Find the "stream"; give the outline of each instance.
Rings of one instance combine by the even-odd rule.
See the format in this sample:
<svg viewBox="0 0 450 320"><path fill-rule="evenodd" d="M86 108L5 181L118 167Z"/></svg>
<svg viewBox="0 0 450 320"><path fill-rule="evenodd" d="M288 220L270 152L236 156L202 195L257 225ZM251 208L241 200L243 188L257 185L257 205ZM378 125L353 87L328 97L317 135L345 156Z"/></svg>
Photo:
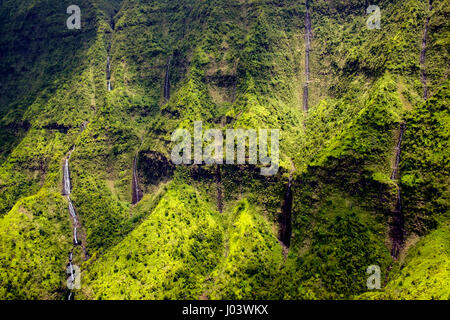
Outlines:
<svg viewBox="0 0 450 320"><path fill-rule="evenodd" d="M65 160L63 166L63 189L62 194L65 195L68 202L68 210L70 215L72 219L73 233L73 246L69 254L68 270L70 275L70 279L73 285L76 279L75 278L74 270L72 262L73 258L73 251L76 246L82 245L78 238L78 229L80 226L75 209L72 202L70 198L71 190L71 186L69 166L69 161L71 154L75 149L72 149ZM69 300L73 300L74 294L72 290L71 290L67 299ZM84 247L82 247L85 257L87 257L86 251Z"/></svg>
<svg viewBox="0 0 450 320"><path fill-rule="evenodd" d="M308 112L309 107L308 103L309 95L309 87L310 75L309 60L311 45L311 26L310 11L308 1L306 1L306 5L305 26L305 79L305 84L303 90L303 110Z"/></svg>
<svg viewBox="0 0 450 320"><path fill-rule="evenodd" d="M425 62L426 56L426 51L427 39L429 27L430 15L433 8L432 5L432 0L429 0L429 13L426 19L424 29L422 40L421 52L420 57L421 76L421 80L423 87L423 91L424 89L423 96L424 100L428 100L428 96L427 77Z"/></svg>
<svg viewBox="0 0 450 320"><path fill-rule="evenodd" d="M164 86L164 98L167 100L171 99L170 98L170 61L171 59L169 58L166 69L165 79Z"/></svg>
<svg viewBox="0 0 450 320"><path fill-rule="evenodd" d="M107 87L108 91L111 91L112 87L111 86L111 75L110 58L108 54L107 60L106 73Z"/></svg>

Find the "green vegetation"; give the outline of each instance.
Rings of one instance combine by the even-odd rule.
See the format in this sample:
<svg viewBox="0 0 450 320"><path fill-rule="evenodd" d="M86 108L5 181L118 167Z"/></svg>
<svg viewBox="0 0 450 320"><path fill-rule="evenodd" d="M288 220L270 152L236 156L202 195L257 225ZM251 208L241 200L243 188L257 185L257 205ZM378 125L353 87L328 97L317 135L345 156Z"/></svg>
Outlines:
<svg viewBox="0 0 450 320"><path fill-rule="evenodd" d="M82 287L75 299L449 299L450 286L448 282L449 142L449 0L433 0L433 11L428 11L428 0L377 1L382 11L381 30L366 29L366 2L353 0L310 0L312 35L310 58L309 111L302 110L305 75L305 1L180 0L84 0L77 2L82 11L82 30L68 30L65 26L69 1L27 0L4 0L0 10L0 299L63 299L66 291L64 270L72 238L67 202L62 196L62 164L70 149L71 198L82 226L83 241L91 258L84 262L78 252L74 260L82 268ZM192 130L194 121L203 121L203 128L280 129L280 170L276 176L261 177L257 165L210 165L174 166L170 159L172 132L179 127ZM389 227L400 187L406 240L399 260L392 260ZM292 242L288 249L277 239L288 179L292 172ZM388 281L380 291L366 293L366 267L378 264ZM425 18L430 17L425 65L430 98L424 102L420 58ZM400 151L399 180L391 180L401 123L407 123ZM143 198L136 206L131 204L134 157ZM112 91L108 91L106 83L106 59L110 56ZM170 83L170 99L163 98L166 69Z"/></svg>
<svg viewBox="0 0 450 320"><path fill-rule="evenodd" d="M434 229L441 223L446 223L450 217L449 184L450 165L449 160L449 144L450 112L448 106L450 89L448 80L442 88L425 103L417 107L407 118L407 130L405 136L401 167L403 171L401 185L405 199L405 212L409 228L416 233L422 234Z"/></svg>
<svg viewBox="0 0 450 320"><path fill-rule="evenodd" d="M231 224L228 228L229 229L226 247L225 257L221 263L211 275L213 283L208 296L214 299L265 299L276 298L273 290L282 262L282 249L272 231L270 226L256 209L250 205L248 201L244 199L236 204L230 216Z"/></svg>
<svg viewBox="0 0 450 320"><path fill-rule="evenodd" d="M85 284L83 292L87 298L102 299L197 299L201 294L202 284L207 274L216 265L222 246L223 231L216 221L218 214L201 197L193 188L186 185L178 184L172 186L162 198L157 206L142 223L109 252L97 260L87 262L87 274L84 279Z"/></svg>
<svg viewBox="0 0 450 320"><path fill-rule="evenodd" d="M18 202L10 212L0 220L0 299L56 299L60 296L62 286L65 281L65 267L69 250L70 250L72 237L69 217L67 213L67 203L59 194L49 193L44 189L34 196L25 198Z"/></svg>
<svg viewBox="0 0 450 320"><path fill-rule="evenodd" d="M409 250L405 260L398 265L389 275L391 279L386 286L381 292L365 294L358 298L365 299L414 299L423 300L427 299L440 300L448 300L450 296L449 288L450 270L449 250L450 232L448 224L432 232L419 241L413 248Z"/></svg>

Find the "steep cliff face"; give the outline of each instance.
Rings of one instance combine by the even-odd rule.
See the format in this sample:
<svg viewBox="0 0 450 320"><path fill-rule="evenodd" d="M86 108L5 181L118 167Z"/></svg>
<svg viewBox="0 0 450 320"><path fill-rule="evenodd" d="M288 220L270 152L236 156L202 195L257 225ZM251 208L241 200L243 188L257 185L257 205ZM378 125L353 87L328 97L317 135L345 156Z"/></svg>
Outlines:
<svg viewBox="0 0 450 320"><path fill-rule="evenodd" d="M84 284L75 299L190 299L205 298L226 299L379 298L375 295L359 296L366 291L366 267L376 264L384 271L392 264L385 295L401 290L400 297L419 296L398 283L409 275L397 269L405 265L412 272L421 259L412 240L432 232L419 246L439 245L448 219L448 164L444 161L448 143L448 86L447 73L448 1L413 1L380 1L381 29L367 29L366 2L353 0L323 1L160 0L156 1L131 0L117 1L79 1L82 14L82 30L65 29L67 3L58 0L51 8L46 1L3 1L1 9L0 104L0 240L2 246L0 298L63 298L66 291L64 273L72 236L67 206L60 190L76 205L76 218L83 222L77 234L91 257L83 265ZM275 176L260 175L261 164L174 165L171 156L173 131L182 127L192 133L195 121L202 121L203 129L280 129L280 168ZM75 250L69 264L82 264L83 254ZM31 269L35 267L49 276L44 285ZM421 292L421 297L444 297L433 290ZM71 149L70 172L61 163ZM48 265L40 265L50 256L58 257ZM426 263L433 266L433 258L427 254Z"/></svg>

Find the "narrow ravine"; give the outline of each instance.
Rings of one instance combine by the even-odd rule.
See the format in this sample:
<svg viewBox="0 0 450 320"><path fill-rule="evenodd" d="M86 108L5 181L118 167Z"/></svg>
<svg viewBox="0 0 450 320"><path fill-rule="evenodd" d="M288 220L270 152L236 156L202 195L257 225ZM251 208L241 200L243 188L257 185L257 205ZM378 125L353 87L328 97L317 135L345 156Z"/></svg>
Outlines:
<svg viewBox="0 0 450 320"><path fill-rule="evenodd" d="M111 60L110 56L111 46L111 40L110 40L107 47L107 52L106 71L106 76L107 86L107 90L110 91L112 90L111 77ZM114 32L115 26L113 17L111 17L109 22L112 32L113 34Z"/></svg>
<svg viewBox="0 0 450 320"><path fill-rule="evenodd" d="M171 99L170 98L170 65L171 59L169 56L169 59L167 63L166 70L164 85L164 98L167 100Z"/></svg>
<svg viewBox="0 0 450 320"><path fill-rule="evenodd" d="M400 183L399 184L400 176L399 164L401 157L401 146L404 133L406 129L406 121L400 124L400 131L395 150L396 152L394 167L390 179L395 182L397 189L395 204L391 214L391 219L389 227L389 234L391 241L391 256L394 260L398 260L399 257L404 245L405 239L405 227L404 214L402 210L402 197ZM426 58L426 49L429 26L430 17L432 9L432 0L429 0L429 13L425 21L420 54L420 66L421 72L420 76L423 87L423 95L424 101L428 99L427 75L425 62ZM389 274L392 268L392 263L387 269L385 280L385 286L389 280Z"/></svg>
<svg viewBox="0 0 450 320"><path fill-rule="evenodd" d="M135 156L133 163L133 168L132 187L132 203L133 205L139 202L142 198L142 192L140 191L138 178L137 169L137 156Z"/></svg>
<svg viewBox="0 0 450 320"><path fill-rule="evenodd" d="M423 33L421 50L420 59L421 77L421 81L423 86L423 96L425 100L427 100L429 95L428 91L427 76L425 61L426 57L426 51L428 32L429 28L429 24L432 8L433 10L432 4L432 0L429 0L429 12L426 19Z"/></svg>
<svg viewBox="0 0 450 320"><path fill-rule="evenodd" d="M290 246L292 231L292 223L291 221L292 217L292 213L293 197L292 190L293 172L292 170L288 180L288 182L282 206L279 224L279 239L286 248L289 248Z"/></svg>
<svg viewBox="0 0 450 320"><path fill-rule="evenodd" d="M399 170L399 166L401 155L401 145L406 125L405 123L401 123L400 130L398 139L397 144L395 149L396 151L394 167L390 178L397 186L397 193L394 207L392 213L390 224L390 235L392 247L391 250L391 255L394 260L397 260L402 249L404 244L404 217L402 209L402 203L401 190L399 182L398 183L400 177Z"/></svg>
<svg viewBox="0 0 450 320"><path fill-rule="evenodd" d="M88 258L87 252L85 247L79 239L78 236L78 231L81 226L79 221L74 207L72 202L70 198L71 190L71 186L69 166L69 161L71 154L74 150L74 147L68 154L64 162L63 167L63 187L62 194L65 195L68 202L68 210L72 221L73 233L73 246L70 252L69 252L67 269L70 275L70 280L74 285L75 279L74 268L72 263L73 259L73 252L76 246L81 246L84 254L84 261ZM74 300L74 294L71 289L67 298L69 300Z"/></svg>
<svg viewBox="0 0 450 320"><path fill-rule="evenodd" d="M217 204L218 210L221 214L223 211L223 190L221 172L220 167L218 164L216 167L215 180L215 181L217 188Z"/></svg>
<svg viewBox="0 0 450 320"><path fill-rule="evenodd" d="M309 108L309 87L310 75L309 60L311 45L311 27L310 10L308 1L306 1L305 27L305 82L303 90L303 110L307 112Z"/></svg>
<svg viewBox="0 0 450 320"><path fill-rule="evenodd" d="M406 127L406 123L401 123L400 128L400 132L396 147L395 146L396 154L394 166L390 179L393 180L397 180L399 171L399 164L401 152L401 145L404 133L404 131Z"/></svg>

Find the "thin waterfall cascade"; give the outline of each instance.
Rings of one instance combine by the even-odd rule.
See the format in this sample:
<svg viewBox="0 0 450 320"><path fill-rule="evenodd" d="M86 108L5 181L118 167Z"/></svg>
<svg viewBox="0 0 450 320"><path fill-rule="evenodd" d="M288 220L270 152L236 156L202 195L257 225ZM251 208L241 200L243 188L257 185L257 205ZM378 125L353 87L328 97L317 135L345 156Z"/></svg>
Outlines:
<svg viewBox="0 0 450 320"><path fill-rule="evenodd" d="M402 198L400 186L398 182L399 178L399 164L401 156L401 145L404 132L406 128L406 123L402 123L400 127L400 132L396 147L396 155L394 167L390 179L396 182L397 187L397 191L394 209L391 214L392 215L389 228L389 233L391 240L392 247L391 250L391 255L395 261L397 260L404 245L405 237L404 215L402 209ZM421 46L420 58L421 80L423 87L423 96L424 100L427 100L429 96L427 82L427 76L425 60L426 60L426 50L429 27L430 15L433 9L432 0L429 0L429 14L426 18L424 28ZM387 274L392 269L392 265L388 267ZM386 283L388 278L386 274Z"/></svg>
<svg viewBox="0 0 450 320"><path fill-rule="evenodd" d="M170 57L169 59L166 68L165 80L164 85L164 98L167 100L171 99L170 98Z"/></svg>
<svg viewBox="0 0 450 320"><path fill-rule="evenodd" d="M428 15L426 19L423 33L421 49L420 60L421 76L421 80L423 87L424 93L423 91L423 96L425 100L427 100L429 95L428 90L427 79L426 64L425 66L426 52L427 40L429 28L430 14L428 14ZM429 0L429 13L433 10L432 1L433 0Z"/></svg>
<svg viewBox="0 0 450 320"><path fill-rule="evenodd" d="M74 230L74 244L77 245L79 244L77 234L77 227L75 227Z"/></svg>
<svg viewBox="0 0 450 320"><path fill-rule="evenodd" d="M132 204L135 204L139 202L142 198L142 194L139 188L138 174L137 171L137 157L135 157L133 163L133 169L132 188Z"/></svg>
<svg viewBox="0 0 450 320"><path fill-rule="evenodd" d="M397 143L395 148L396 152L394 166L390 179L395 182L397 186L397 191L394 208L391 214L392 215L390 223L390 237L392 242L391 255L395 260L398 259L399 255L404 244L404 215L402 209L402 201L401 190L400 186L398 182L399 178L399 165L401 157L401 145L405 129L406 129L406 124L402 123L400 127L400 131Z"/></svg>
<svg viewBox="0 0 450 320"><path fill-rule="evenodd" d="M71 191L71 186L69 166L69 161L71 154L75 149L72 149L65 160L63 166L63 189L62 194L66 196L68 203L68 210L71 217L73 221L72 225L74 229L73 232L73 247L68 256L68 272L70 276L70 282L73 284L75 281L75 277L73 263L73 250L75 246L81 246L84 252L85 260L88 256L86 250L81 242L78 238L78 229L80 225L77 216L76 211L70 197ZM71 289L67 298L69 300L74 300L74 293Z"/></svg>
<svg viewBox="0 0 450 320"><path fill-rule="evenodd" d="M78 223L78 222L77 218L76 213L71 200L69 196L67 198L68 202L69 212L74 221L74 224L77 225Z"/></svg>
<svg viewBox="0 0 450 320"><path fill-rule="evenodd" d="M398 176L399 166L401 151L401 145L406 125L405 123L402 123L400 127L400 132L396 147L395 148L396 152L396 156L394 166L390 179L393 180L397 180Z"/></svg>
<svg viewBox="0 0 450 320"><path fill-rule="evenodd" d="M69 267L71 277L71 281L74 282L75 279L74 274L72 262L70 260Z"/></svg>
<svg viewBox="0 0 450 320"><path fill-rule="evenodd" d="M111 83L111 71L110 58L108 55L107 59L106 74L107 85L108 91L111 91L112 88Z"/></svg>
<svg viewBox="0 0 450 320"><path fill-rule="evenodd" d="M401 123L399 136L395 150L396 150L396 156L393 171L391 175L391 180L396 182L397 188L397 192L394 209L393 208L390 226L390 236L392 243L391 255L396 261L403 247L405 238L404 231L404 215L402 209L402 198L400 186L398 182L399 178L399 165L401 154L401 145L405 129L406 129L406 123ZM426 18L423 34L420 57L421 76L421 80L423 87L423 94L424 100L427 100L429 95L428 91L426 66L425 64L427 40L429 28L430 14ZM429 14L433 9L432 4L432 0L429 0Z"/></svg>
<svg viewBox="0 0 450 320"><path fill-rule="evenodd" d="M76 245L80 244L77 237L77 233L78 221L75 209L69 195L70 195L71 191L71 185L69 171L69 163L70 155L73 150L72 150L67 157L63 166L63 179L64 181L63 194L67 196L69 214L73 220L74 232L74 244Z"/></svg>
<svg viewBox="0 0 450 320"><path fill-rule="evenodd" d="M72 250L69 254L68 272L70 276L70 281L72 285L75 283L75 277L74 270L72 262L73 255ZM73 291L70 291L67 299L69 300L73 300Z"/></svg>
<svg viewBox="0 0 450 320"><path fill-rule="evenodd" d="M308 112L309 106L309 92L310 72L310 67L309 62L311 46L311 26L310 11L308 1L306 1L305 27L305 84L303 90L303 110Z"/></svg>
<svg viewBox="0 0 450 320"><path fill-rule="evenodd" d="M63 166L63 190L62 194L65 195L69 195L71 191L70 179L69 168L69 158L66 158L65 162Z"/></svg>
<svg viewBox="0 0 450 320"><path fill-rule="evenodd" d="M108 55L107 60L107 74L106 76L108 81L110 78L110 58Z"/></svg>

